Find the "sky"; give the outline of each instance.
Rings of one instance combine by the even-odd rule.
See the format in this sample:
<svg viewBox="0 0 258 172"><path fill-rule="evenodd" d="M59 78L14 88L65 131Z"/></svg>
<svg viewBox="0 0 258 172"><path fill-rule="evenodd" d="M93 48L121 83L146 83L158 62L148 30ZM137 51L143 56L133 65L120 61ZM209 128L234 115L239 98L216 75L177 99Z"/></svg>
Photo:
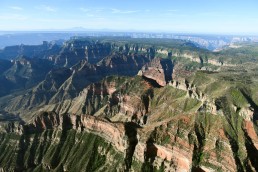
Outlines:
<svg viewBox="0 0 258 172"><path fill-rule="evenodd" d="M258 34L258 0L154 0L66 0L0 0L0 31L22 31L67 30L84 28L90 30L134 31L155 32L186 33L205 33L244 34Z"/></svg>

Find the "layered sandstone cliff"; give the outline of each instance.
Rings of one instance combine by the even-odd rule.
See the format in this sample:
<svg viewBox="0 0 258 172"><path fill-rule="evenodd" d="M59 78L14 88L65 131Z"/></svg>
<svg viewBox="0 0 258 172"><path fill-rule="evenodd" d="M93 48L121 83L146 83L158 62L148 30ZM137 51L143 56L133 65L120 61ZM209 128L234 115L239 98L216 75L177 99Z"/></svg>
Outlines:
<svg viewBox="0 0 258 172"><path fill-rule="evenodd" d="M177 50L171 52L165 49L158 49L152 46L147 46L121 43L117 44L107 44L96 41L90 42L86 40L67 42L58 56L53 56L50 60L61 66L66 66L70 68L56 68L50 72L41 83L31 89L16 95L10 95L1 99L0 106L4 109L0 113L0 171L82 171L216 171L257 171L257 150L258 146L257 131L257 89L256 68L237 69L233 67L219 71L190 71L171 61L173 52L176 56ZM184 57L198 63L202 63L202 57L197 54L183 51L177 57ZM32 64L27 60L20 60L15 67L24 66L29 70L22 70L29 78ZM160 54L166 55L168 59L153 58ZM90 59L98 61L95 65L90 63ZM128 77L115 76L105 77L109 75L125 75ZM71 65L81 59L85 59L73 66ZM20 115L14 115L7 112L13 112ZM134 76L139 71L140 76ZM111 46L112 53L108 52Z"/></svg>
<svg viewBox="0 0 258 172"><path fill-rule="evenodd" d="M150 62L143 66L141 70L138 72L138 76L139 75L152 80L156 82L157 84L161 86L165 86L168 82L172 80L173 66L172 61L170 60L163 59L159 58L155 58Z"/></svg>

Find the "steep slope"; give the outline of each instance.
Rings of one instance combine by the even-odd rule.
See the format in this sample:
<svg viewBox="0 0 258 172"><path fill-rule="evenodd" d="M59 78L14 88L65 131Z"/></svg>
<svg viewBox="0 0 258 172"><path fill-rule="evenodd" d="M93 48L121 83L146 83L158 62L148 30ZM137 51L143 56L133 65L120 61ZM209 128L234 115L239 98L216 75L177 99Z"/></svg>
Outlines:
<svg viewBox="0 0 258 172"><path fill-rule="evenodd" d="M63 83L71 76L72 72L70 69L64 68L57 68L59 69L54 69L52 70L47 74L45 79L36 86L31 89L25 91L15 96L8 96L0 98L0 105L4 111L5 111L13 113L19 113L23 112L30 120L30 113L34 111L35 110L36 111L42 106L48 104L50 99L54 96Z"/></svg>
<svg viewBox="0 0 258 172"><path fill-rule="evenodd" d="M94 41L86 38L84 39L72 39L64 43L64 44L60 52L52 56L49 56L49 60L53 61L56 65L61 66L70 67L76 64L80 61L82 60L86 60L90 63L92 64L96 63L111 53L111 44L109 43L99 43L98 41Z"/></svg>
<svg viewBox="0 0 258 172"><path fill-rule="evenodd" d="M12 128L13 132L6 134L1 134L1 139L0 148L1 152L0 159L1 165L0 169L3 171L8 171L12 170L17 171L47 171L51 170L66 171L101 171L123 169L123 154L115 149L111 144L95 134L90 133L81 128L79 132L73 129L74 125L73 116L65 115L59 116L53 113L43 113L30 124L24 126L20 125L16 125L18 129ZM14 131L20 131L19 133ZM8 144L12 142L12 145Z"/></svg>
<svg viewBox="0 0 258 172"><path fill-rule="evenodd" d="M26 56L32 58L46 58L51 55L54 54L58 53L60 50L60 45L54 43L44 41L43 44L39 45L24 45L8 46L3 49L4 50L0 50L0 59L14 59L18 56Z"/></svg>
<svg viewBox="0 0 258 172"><path fill-rule="evenodd" d="M219 66L219 70L202 69L202 57L195 53L189 54L182 48L183 52L169 52L169 49L156 49L152 47L131 45L122 43L113 46L113 52L95 64L91 64L86 59L69 68L59 68L52 70L40 84L29 90L0 98L0 106L2 110L0 114L0 153L0 170L5 171L10 169L16 171L163 171L258 171L257 157L258 151L258 81L257 77L258 69L256 64L243 64L239 65L221 64L214 60L214 66ZM19 73L31 77L31 73L25 70ZM185 59L193 62L194 66L183 63ZM163 53L165 59L154 57ZM77 43L84 49L86 45ZM9 72L13 75L17 72Z"/></svg>
<svg viewBox="0 0 258 172"><path fill-rule="evenodd" d="M53 67L52 63L46 60L40 59L33 59L25 57L26 56L22 56L13 61L13 66L4 72L4 76L9 80L15 83L16 84L20 84L15 81L22 79L20 80L27 80L25 86L28 85L27 87L32 85L42 80L45 76Z"/></svg>
<svg viewBox="0 0 258 172"><path fill-rule="evenodd" d="M0 59L0 74L1 74L5 71L10 68L12 64L11 61L7 60L4 60Z"/></svg>
<svg viewBox="0 0 258 172"><path fill-rule="evenodd" d="M155 81L158 85L163 86L165 86L168 82L172 80L173 66L173 64L171 60L167 59L156 58L144 66L143 67L139 72L138 75L140 75L148 79Z"/></svg>
<svg viewBox="0 0 258 172"><path fill-rule="evenodd" d="M4 91L0 95L1 96L9 93L13 90L22 89L26 89L36 85L37 84L44 79L46 74L53 68L53 64L47 60L39 59L33 59L22 56L16 59L17 60L12 61L11 66L9 64L9 68L4 71L0 76L1 84L2 87L5 87Z"/></svg>
<svg viewBox="0 0 258 172"><path fill-rule="evenodd" d="M24 56L28 57L33 58L47 59L55 63L55 65L66 67L71 67L77 63L81 60L86 60L91 63L96 63L111 53L112 48L110 43L101 43L97 41L93 41L92 39L83 38L79 39L73 38L64 43L63 45L58 42L53 41L49 42L44 41L42 45L24 45L10 46L6 47L2 50L0 50L0 59L14 59L19 56Z"/></svg>
<svg viewBox="0 0 258 172"><path fill-rule="evenodd" d="M65 169L70 170L78 166L82 168L90 168L81 165L81 161L71 162L72 157L87 157L82 155L82 150L77 152L75 148L83 149L83 143L92 144L97 147L95 152L94 159L99 162L99 154L105 155L98 167L102 169L118 167L119 169L139 171L163 171L168 170L173 171L208 170L223 171L257 171L257 165L256 159L258 139L254 129L258 127L251 119L242 117L241 111L235 112L231 100L235 98L234 95L228 96L224 99L218 98L216 102L217 109L211 113L208 109L204 108L206 102L192 96L188 93L194 87L182 86L178 89L171 85L159 88L153 87L151 83L138 76L137 78L115 77L107 78L98 84L93 84L84 90L74 101L70 107L71 113L64 114L52 112L38 114L30 123L19 125L13 125L12 133L1 134L2 138L9 142L17 137L22 138L18 147L22 146L19 156L21 164L11 165L17 158L10 152L15 151L15 145L3 151L11 156L2 156L2 162L11 162L3 168L13 168L34 169L43 163L42 169ZM93 144L93 135L97 135L105 140L101 146L98 141ZM113 159L115 155L123 155L118 162ZM84 112L77 111L77 115L72 113L76 106ZM92 148L85 153L92 158L91 152L96 148ZM93 171L99 171L93 164ZM88 137L88 132L93 133L92 137ZM6 142L3 142L1 149L5 147ZM94 116L80 114L83 112ZM222 100L222 104L218 104L218 100ZM43 147L43 141L48 143ZM230 80L228 84L234 84ZM202 77L208 75L203 73ZM113 150L112 153L106 150ZM92 103L97 103L97 107ZM13 144L18 143L14 140Z"/></svg>
<svg viewBox="0 0 258 172"><path fill-rule="evenodd" d="M8 112L14 112L27 115L35 113L33 109L37 110L43 106L47 104L52 105L66 100L70 100L78 96L81 91L86 87L92 83L97 82L104 78L105 76L114 75L121 75L132 76L136 75L143 65L150 61L150 58L143 55L126 55L122 53L115 53L105 58L97 64L95 65L90 64L86 61L82 61L76 65L69 69L60 70L56 69L54 73L49 73L45 80L31 90L26 92L28 93L17 96L8 98L2 107L4 107L3 111L4 110ZM51 79L51 74L61 73ZM58 78L62 78L61 80ZM59 79L56 81L54 80Z"/></svg>
<svg viewBox="0 0 258 172"><path fill-rule="evenodd" d="M9 69L12 65L11 61L5 60L0 59L0 84L1 82L0 87L0 96L7 94L9 91L10 86L11 88L11 82L6 79L3 74L5 71Z"/></svg>

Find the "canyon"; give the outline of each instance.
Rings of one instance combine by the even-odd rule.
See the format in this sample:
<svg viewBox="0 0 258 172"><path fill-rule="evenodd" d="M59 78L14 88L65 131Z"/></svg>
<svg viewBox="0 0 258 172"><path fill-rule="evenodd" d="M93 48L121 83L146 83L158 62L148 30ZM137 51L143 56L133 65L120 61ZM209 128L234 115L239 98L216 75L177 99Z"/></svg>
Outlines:
<svg viewBox="0 0 258 172"><path fill-rule="evenodd" d="M40 46L23 46L23 50L16 59L12 53L8 55L8 47L0 53L0 57L5 60L0 61L6 67L0 68L1 78L6 81L0 86L9 90L3 92L0 98L0 167L0 171L175 171L258 171L257 157L258 151L257 122L258 118L257 89L258 83L256 65L244 64L234 64L224 56L223 62L214 54L183 41L176 41L164 46L132 40L116 40L80 38L74 38L61 45L45 42ZM8 87L8 83L15 83L16 88ZM40 50L38 54L31 54L35 49Z"/></svg>

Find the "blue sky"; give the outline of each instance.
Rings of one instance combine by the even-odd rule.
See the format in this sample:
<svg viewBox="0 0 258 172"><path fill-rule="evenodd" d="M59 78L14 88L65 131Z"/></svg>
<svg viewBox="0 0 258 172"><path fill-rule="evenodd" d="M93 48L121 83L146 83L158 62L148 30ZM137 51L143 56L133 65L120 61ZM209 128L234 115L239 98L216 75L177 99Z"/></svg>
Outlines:
<svg viewBox="0 0 258 172"><path fill-rule="evenodd" d="M157 1L147 0L61 0L0 0L0 30L4 31L15 30L64 30L79 27L90 29L108 29L120 31L139 31L162 32L202 33L215 33L238 34L258 34L258 0L161 0Z"/></svg>

